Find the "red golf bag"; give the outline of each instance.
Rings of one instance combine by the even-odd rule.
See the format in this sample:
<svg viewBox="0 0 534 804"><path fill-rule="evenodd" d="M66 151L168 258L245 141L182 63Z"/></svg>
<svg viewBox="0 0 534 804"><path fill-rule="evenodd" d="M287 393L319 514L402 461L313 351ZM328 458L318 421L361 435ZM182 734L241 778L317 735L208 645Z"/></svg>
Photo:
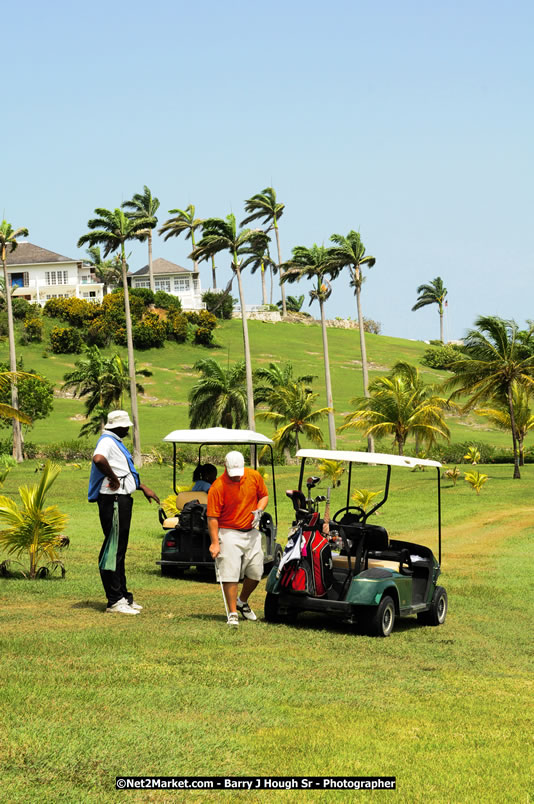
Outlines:
<svg viewBox="0 0 534 804"><path fill-rule="evenodd" d="M315 528L318 518L318 514L314 513L306 530L302 532L303 540L300 557L287 563L283 568L281 574L281 585L284 590L293 593L305 594L314 597L324 597L333 584L332 562L331 549L327 539Z"/></svg>

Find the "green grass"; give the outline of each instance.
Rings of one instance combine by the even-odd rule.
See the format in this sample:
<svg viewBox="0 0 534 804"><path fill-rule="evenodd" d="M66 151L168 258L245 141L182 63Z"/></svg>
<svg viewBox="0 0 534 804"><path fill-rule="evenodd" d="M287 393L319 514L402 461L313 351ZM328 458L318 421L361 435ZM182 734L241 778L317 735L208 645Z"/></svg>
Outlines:
<svg viewBox="0 0 534 804"><path fill-rule="evenodd" d="M209 350L195 345L166 342L165 348L136 352L136 368L148 368L154 373L151 378L140 378L146 393L139 401L141 440L144 452L161 443L161 438L173 429L188 427L188 409L187 396L198 375L193 369L194 362L208 355L224 363L240 360L243 354L241 321L223 321L215 334L221 348ZM326 404L320 326L285 323L273 324L250 320L249 329L253 367L257 368L273 361L292 361L296 374L316 374L314 386L321 396L317 401L318 407ZM74 417L84 415L83 401L66 398L59 391L65 373L73 368L76 355L54 355L46 350L47 334L42 344L17 345L17 355L23 357L25 367L37 370L56 384L57 394L52 415L46 420L37 422L26 438L31 442L46 443L77 438L82 422ZM353 410L349 400L363 393L358 331L331 328L328 332L333 394L337 427L344 423L343 414ZM366 338L371 378L383 374L397 361L404 360L419 366L426 381L433 382L445 378L445 372L437 372L421 366L419 362L427 346L423 343L367 333ZM449 418L453 442L475 440L507 448L511 447L511 438L508 433L488 427L486 421L473 415ZM338 447L343 448L361 448L366 442L356 431L348 431L338 436ZM8 361L8 348L5 342L0 345L0 361ZM269 435L272 431L267 423L258 421L258 428ZM46 333L57 322L44 318ZM126 358L126 349L118 349L120 353ZM325 423L323 429L326 438L327 429Z"/></svg>
<svg viewBox="0 0 534 804"><path fill-rule="evenodd" d="M397 793L375 793L378 799L412 802L528 802L529 786L528 743L531 735L532 579L531 567L534 467L525 467L521 481L511 480L511 466L480 467L491 477L479 497L464 483L443 485L443 585L448 589L450 609L446 624L440 628L420 627L411 619L401 622L388 640L370 639L335 621L305 614L297 626L242 623L237 634L227 630L219 586L190 576L180 580L162 578L157 568L161 536L155 508L138 495L127 560L128 584L145 608L137 618L106 615L96 560L101 541L96 507L85 503L89 463L80 470L65 467L50 498L70 515L66 579L31 582L22 579L0 580L0 606L2 800L13 802L108 802L124 800L114 789L115 775L395 775ZM397 471L393 473L391 498L375 520L395 534L435 545L434 472ZM135 801L344 801L339 793L164 793L130 792ZM297 485L296 467L282 467L277 474L280 503L280 534L285 534L292 512L282 490ZM170 490L172 474L168 466L149 466L142 479L164 497ZM3 491L15 496L19 484L36 481L33 462L13 469ZM383 468L358 469L362 487L383 489ZM254 596L256 610L261 614L264 582ZM338 490L332 508L344 502ZM189 480L191 466L182 475Z"/></svg>

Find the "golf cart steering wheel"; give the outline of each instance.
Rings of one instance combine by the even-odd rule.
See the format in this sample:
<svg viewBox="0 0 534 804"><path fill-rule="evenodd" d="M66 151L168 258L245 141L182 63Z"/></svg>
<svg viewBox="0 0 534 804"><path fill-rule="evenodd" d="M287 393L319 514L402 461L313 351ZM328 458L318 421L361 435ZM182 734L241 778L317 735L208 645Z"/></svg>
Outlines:
<svg viewBox="0 0 534 804"><path fill-rule="evenodd" d="M344 514L353 511L355 511L362 516L357 521L364 521L366 514L364 509L359 506L349 506L338 510L331 519L337 524L342 524L337 518L339 514Z"/></svg>

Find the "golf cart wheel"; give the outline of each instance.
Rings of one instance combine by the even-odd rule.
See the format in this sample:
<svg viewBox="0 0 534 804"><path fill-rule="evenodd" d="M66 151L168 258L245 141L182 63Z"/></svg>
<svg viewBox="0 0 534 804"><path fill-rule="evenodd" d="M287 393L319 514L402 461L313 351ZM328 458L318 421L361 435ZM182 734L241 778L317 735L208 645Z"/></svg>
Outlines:
<svg viewBox="0 0 534 804"><path fill-rule="evenodd" d="M185 570L184 568L178 568L174 566L170 565L163 565L162 563L161 567L161 575L164 577L179 578L183 577Z"/></svg>
<svg viewBox="0 0 534 804"><path fill-rule="evenodd" d="M382 599L378 607L374 613L367 621L367 631L370 636L388 637L393 630L395 618L395 604L393 598L386 594Z"/></svg>
<svg viewBox="0 0 534 804"><path fill-rule="evenodd" d="M426 625L435 626L442 625L445 621L448 608L448 600L446 590L442 587L438 586L435 590L429 610L421 613L417 615L418 621Z"/></svg>
<svg viewBox="0 0 534 804"><path fill-rule="evenodd" d="M266 595L264 606L264 616L266 621L271 622L280 622L279 609L279 595L268 592Z"/></svg>

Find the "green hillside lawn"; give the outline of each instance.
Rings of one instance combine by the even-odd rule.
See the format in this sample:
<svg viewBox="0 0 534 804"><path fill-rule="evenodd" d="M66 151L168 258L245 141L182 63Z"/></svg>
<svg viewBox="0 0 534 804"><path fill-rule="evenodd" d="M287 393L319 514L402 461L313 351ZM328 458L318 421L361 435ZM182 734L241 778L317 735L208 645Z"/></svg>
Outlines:
<svg viewBox="0 0 534 804"><path fill-rule="evenodd" d="M147 452L171 430L188 426L188 392L199 376L192 368L197 360L209 356L226 364L243 358L241 321L223 321L215 333L220 349L208 349L187 344L166 343L165 348L136 352L136 366L153 370L153 377L139 379L145 388L145 395L140 398L140 414L142 449ZM249 331L254 368L273 361L292 361L297 375L311 373L317 375L314 385L319 394L317 407L325 405L324 375L320 326L284 323L273 324L250 320ZM59 391L65 373L73 368L76 355L55 355L46 351L47 335L43 344L17 345L17 354L23 358L25 367L37 370L56 384L58 392L53 414L47 419L37 423L27 436L27 440L38 443L77 439L84 412L84 402L63 397ZM358 330L328 329L333 393L337 426L343 424L343 414L351 410L350 399L362 393L362 376L359 355L359 339ZM366 334L371 377L385 373L397 360L405 360L420 366L426 381L431 382L443 379L446 374L421 367L419 361L427 347L424 343L376 335ZM452 440L462 442L472 439L490 443L498 447L511 447L511 438L507 433L489 428L484 420L474 416L449 418ZM338 435L338 447L343 448L361 448L366 443L355 431ZM6 342L0 344L0 360L8 361L8 348ZM272 432L269 425L258 420L257 428L267 434ZM47 331L56 323L44 318ZM118 349L126 358L126 349ZM327 434L326 421L322 431Z"/></svg>
<svg viewBox="0 0 534 804"><path fill-rule="evenodd" d="M114 788L115 775L396 775L397 793L375 793L378 800L413 802L528 802L531 681L532 582L529 556L534 508L531 498L534 467L525 467L521 481L513 481L507 466L480 467L491 477L479 498L463 482L443 487L443 584L449 592L450 612L444 627L419 627L413 619L401 622L388 640L371 639L342 624L307 614L297 626L242 623L238 633L228 633L219 586L190 576L178 581L161 577L156 566L161 537L154 507L137 498L127 567L130 586L146 609L136 618L105 615L96 561L100 542L97 510L85 502L89 463L80 469L65 467L50 496L70 516L66 579L31 582L18 579L0 581L0 654L2 658L2 717L0 725L3 800L13 802L110 802L124 799ZM398 471L393 473L391 498L376 520L392 533L435 545L435 472ZM199 794L130 792L131 800L167 802L242 801L347 801L336 793ZM149 466L142 479L162 496L171 489L170 467ZM35 482L35 464L29 461L9 474L4 490L11 497L22 483ZM382 468L359 468L360 485L377 490L383 486ZM278 472L278 491L296 485L296 467L282 467ZM280 532L284 534L291 516L288 501L282 498ZM264 581L254 597L260 615ZM332 507L343 502L338 491ZM191 466L181 476L189 480Z"/></svg>

